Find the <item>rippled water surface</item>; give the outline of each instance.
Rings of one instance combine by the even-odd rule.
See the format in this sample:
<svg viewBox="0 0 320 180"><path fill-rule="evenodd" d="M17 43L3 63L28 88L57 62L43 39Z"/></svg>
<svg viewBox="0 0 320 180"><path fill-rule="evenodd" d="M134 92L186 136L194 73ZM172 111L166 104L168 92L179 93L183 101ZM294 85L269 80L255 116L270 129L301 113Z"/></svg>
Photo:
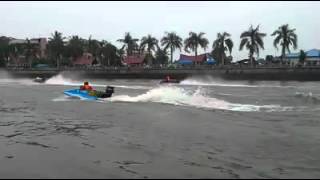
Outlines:
<svg viewBox="0 0 320 180"><path fill-rule="evenodd" d="M169 178L314 178L320 175L320 82L240 81L225 81L206 77L185 79L179 84L159 85L159 80L108 80L86 79L97 89L103 90L106 85L115 86L115 93L112 98L95 101L88 101L66 97L62 91L77 87L82 84L82 79L71 78L60 75L53 77L42 84L35 83L30 79L14 79L1 72L0 82L0 177L7 178Z"/></svg>

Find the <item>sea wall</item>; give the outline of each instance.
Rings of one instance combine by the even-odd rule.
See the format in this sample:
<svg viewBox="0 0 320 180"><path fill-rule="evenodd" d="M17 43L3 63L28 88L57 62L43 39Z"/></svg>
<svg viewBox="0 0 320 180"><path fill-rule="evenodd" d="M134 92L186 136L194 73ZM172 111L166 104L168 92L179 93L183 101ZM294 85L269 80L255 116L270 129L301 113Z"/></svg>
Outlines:
<svg viewBox="0 0 320 180"><path fill-rule="evenodd" d="M118 69L98 70L88 69L56 70L7 70L10 75L18 77L35 77L39 76L46 77L50 77L58 74L62 74L66 76L86 77L97 78L133 78L156 79L161 79L168 75L179 79L183 79L192 76L208 76L221 78L225 79L242 80L309 80L316 81L320 80L320 67L313 67L291 68L283 68L277 67L279 68L224 68L204 69L200 68L184 69L183 68L177 69L147 69L137 68L128 69L126 68Z"/></svg>

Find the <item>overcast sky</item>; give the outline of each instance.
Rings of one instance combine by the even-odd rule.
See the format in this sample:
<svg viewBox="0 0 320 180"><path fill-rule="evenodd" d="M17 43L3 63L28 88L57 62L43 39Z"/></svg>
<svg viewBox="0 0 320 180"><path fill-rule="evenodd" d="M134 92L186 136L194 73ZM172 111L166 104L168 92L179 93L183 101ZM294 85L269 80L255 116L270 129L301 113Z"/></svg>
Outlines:
<svg viewBox="0 0 320 180"><path fill-rule="evenodd" d="M281 53L272 46L273 39L270 35L273 31L281 25L288 23L290 27L295 28L298 35L298 48L306 50L313 48L320 48L320 2L242 2L138 2L88 2L0 2L0 35L10 36L18 38L49 37L53 31L57 30L63 33L64 36L78 35L84 38L88 38L91 34L95 38L100 40L104 39L111 42L120 47L116 40L123 37L126 32L130 32L134 37L138 38L150 34L160 39L163 35L165 31L174 31L184 39L190 31L199 32L205 32L210 44L207 51L211 51L212 43L218 32L226 31L230 33L235 45L233 52L234 59L245 58L249 55L246 50L239 52L240 33L248 29L251 24L255 26L260 24L261 32L267 33L265 39L265 50L261 52L260 56L263 57L267 54L278 55ZM174 57L178 57L179 52L176 52Z"/></svg>

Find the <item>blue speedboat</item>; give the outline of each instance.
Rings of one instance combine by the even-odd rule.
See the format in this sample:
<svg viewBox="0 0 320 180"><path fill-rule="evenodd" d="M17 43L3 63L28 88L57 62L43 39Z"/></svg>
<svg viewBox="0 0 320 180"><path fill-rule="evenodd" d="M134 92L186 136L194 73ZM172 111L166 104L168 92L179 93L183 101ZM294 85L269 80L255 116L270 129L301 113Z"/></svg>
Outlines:
<svg viewBox="0 0 320 180"><path fill-rule="evenodd" d="M99 97L89 95L89 92L85 90L75 89L70 89L72 90L68 90L64 91L64 94L71 97L77 97L81 99L88 100L97 100L98 98Z"/></svg>
<svg viewBox="0 0 320 180"><path fill-rule="evenodd" d="M105 92L95 91L93 92L95 93L90 93L90 92L86 90L74 89L64 91L64 94L71 97L76 97L85 100L97 100L99 98L110 98L114 92L114 87L110 86L107 86ZM93 94L95 95L92 95Z"/></svg>

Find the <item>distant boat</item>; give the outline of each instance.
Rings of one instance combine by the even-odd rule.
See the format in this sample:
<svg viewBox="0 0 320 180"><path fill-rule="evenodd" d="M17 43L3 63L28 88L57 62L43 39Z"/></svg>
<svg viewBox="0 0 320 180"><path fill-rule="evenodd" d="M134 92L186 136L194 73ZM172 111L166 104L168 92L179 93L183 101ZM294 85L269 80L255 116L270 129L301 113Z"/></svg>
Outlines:
<svg viewBox="0 0 320 180"><path fill-rule="evenodd" d="M37 77L32 81L39 83L43 83L47 80L45 78Z"/></svg>
<svg viewBox="0 0 320 180"><path fill-rule="evenodd" d="M169 83L180 83L180 81L176 79L172 79L166 80L168 79L164 79L160 81L160 84Z"/></svg>

